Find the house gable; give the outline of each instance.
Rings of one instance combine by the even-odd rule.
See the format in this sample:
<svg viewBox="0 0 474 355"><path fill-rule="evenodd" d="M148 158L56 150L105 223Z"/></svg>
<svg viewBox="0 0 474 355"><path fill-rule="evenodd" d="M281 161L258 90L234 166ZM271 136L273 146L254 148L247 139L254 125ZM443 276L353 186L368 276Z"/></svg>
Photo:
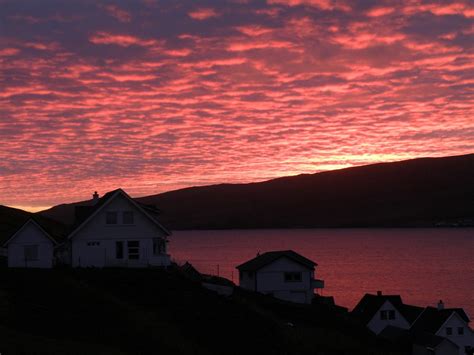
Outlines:
<svg viewBox="0 0 474 355"><path fill-rule="evenodd" d="M403 329L407 329L410 327L409 323L396 307L389 301L391 300L386 300L378 309L367 324L367 327L375 333L377 334L381 332L386 326L393 326L398 327Z"/></svg>
<svg viewBox="0 0 474 355"><path fill-rule="evenodd" d="M29 220L4 244L7 246L8 264L9 267L28 268L50 268L53 266L54 250L55 242L43 228L33 220Z"/></svg>
<svg viewBox="0 0 474 355"><path fill-rule="evenodd" d="M32 219L28 219L3 245L3 247L8 247L8 245L13 243L18 244L48 244L55 245L56 243L52 237L36 222Z"/></svg>
<svg viewBox="0 0 474 355"><path fill-rule="evenodd" d="M105 203L77 228L69 237L74 240L89 239L138 239L160 237L166 237L169 233L154 219L150 216L137 204L125 194L118 191L116 194L108 199L107 203ZM117 220L117 224L107 224L107 212L116 213ZM124 224L124 213L133 213L133 224Z"/></svg>
<svg viewBox="0 0 474 355"><path fill-rule="evenodd" d="M118 222L116 226L123 226L132 229L133 226L142 226L152 224L154 225L154 231L159 230L159 235L166 236L172 234L143 208L122 190L119 189L108 193L102 197L97 204L97 206L89 216L77 226L68 236L69 239L75 238L77 234L84 234L84 229L87 230L91 228L95 225L96 228L101 225L105 225L106 211L118 213ZM122 219L123 215L120 214L126 211L134 211L134 224L125 226ZM117 199L123 203L117 205ZM128 205L123 202L126 201ZM145 223L144 220L148 220Z"/></svg>

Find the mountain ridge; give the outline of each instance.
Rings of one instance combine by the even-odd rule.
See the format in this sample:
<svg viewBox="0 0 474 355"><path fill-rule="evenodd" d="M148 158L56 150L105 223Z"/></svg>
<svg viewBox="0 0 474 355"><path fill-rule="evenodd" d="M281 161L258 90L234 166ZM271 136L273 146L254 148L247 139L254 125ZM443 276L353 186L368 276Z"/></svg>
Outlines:
<svg viewBox="0 0 474 355"><path fill-rule="evenodd" d="M428 227L465 221L474 225L474 154L436 158L420 158L396 162L380 163L309 174L281 177L265 181L240 184L225 183L205 186L197 186L136 198L139 202L155 205L163 212L160 220L172 229L216 229L271 228L366 227ZM55 206L38 214L70 224L74 214L74 206L91 200Z"/></svg>

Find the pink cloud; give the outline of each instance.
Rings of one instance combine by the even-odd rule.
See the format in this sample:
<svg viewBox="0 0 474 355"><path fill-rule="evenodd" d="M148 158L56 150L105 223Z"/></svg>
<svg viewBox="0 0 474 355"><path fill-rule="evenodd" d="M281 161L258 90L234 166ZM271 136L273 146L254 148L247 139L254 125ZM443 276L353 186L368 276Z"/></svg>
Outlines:
<svg viewBox="0 0 474 355"><path fill-rule="evenodd" d="M19 53L20 51L19 49L15 48L2 48L4 49L0 49L0 57L5 56L13 56Z"/></svg>
<svg viewBox="0 0 474 355"><path fill-rule="evenodd" d="M211 8L200 8L195 10L188 12L188 16L192 18L193 19L202 21L210 18L219 16L218 12L215 10Z"/></svg>
<svg viewBox="0 0 474 355"><path fill-rule="evenodd" d="M371 9L367 12L367 16L372 17L377 17L389 15L395 11L395 8L391 7L376 7Z"/></svg>
<svg viewBox="0 0 474 355"><path fill-rule="evenodd" d="M114 34L106 32L98 32L89 38L89 41L95 44L107 44L107 45L111 44L120 46L124 47L128 47L134 45L148 47L156 45L158 42L152 39L148 40L143 39L130 35Z"/></svg>
<svg viewBox="0 0 474 355"><path fill-rule="evenodd" d="M271 5L280 4L278 5L297 6L303 5L306 6L310 6L322 9L323 10L335 10L350 11L351 9L348 3L345 3L341 1L331 0L267 0L267 3Z"/></svg>

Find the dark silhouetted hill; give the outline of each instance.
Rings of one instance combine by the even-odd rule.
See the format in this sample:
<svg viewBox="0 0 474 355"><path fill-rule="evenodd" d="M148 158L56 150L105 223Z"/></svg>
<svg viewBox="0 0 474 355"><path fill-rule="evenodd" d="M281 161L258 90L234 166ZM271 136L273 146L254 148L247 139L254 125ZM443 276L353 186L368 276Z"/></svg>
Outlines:
<svg viewBox="0 0 474 355"><path fill-rule="evenodd" d="M330 354L388 354L397 355L402 353L388 352L387 344L381 342L362 325L357 324L349 315L319 306L292 304L276 300L268 296L238 290L230 297L220 296L202 287L199 282L192 281L176 270L142 269L67 269L45 270L0 268L0 345L4 354L144 354L191 354L195 355L232 354L279 354L283 355Z"/></svg>
<svg viewBox="0 0 474 355"><path fill-rule="evenodd" d="M263 182L246 184L225 184L188 188L136 199L140 202L155 205L163 212L159 220L172 229L276 228L347 227L398 227L470 224L474 225L474 154L439 158L423 158L399 162L377 164L318 173L279 178ZM60 205L41 213L46 216L72 224L74 205Z"/></svg>

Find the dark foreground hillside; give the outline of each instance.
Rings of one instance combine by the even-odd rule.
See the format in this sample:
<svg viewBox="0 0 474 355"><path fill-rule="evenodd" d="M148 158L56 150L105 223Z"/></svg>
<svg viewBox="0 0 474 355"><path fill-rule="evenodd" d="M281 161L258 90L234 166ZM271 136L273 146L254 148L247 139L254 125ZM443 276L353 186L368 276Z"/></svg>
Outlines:
<svg viewBox="0 0 474 355"><path fill-rule="evenodd" d="M391 227L463 225L474 225L474 154L462 156L418 159L399 162L370 165L320 173L280 178L259 183L243 184L224 184L183 189L146 197L136 198L139 202L155 205L163 212L160 220L171 229L275 228L354 227ZM70 225L74 218L74 203L54 207L40 214Z"/></svg>
<svg viewBox="0 0 474 355"><path fill-rule="evenodd" d="M203 288L176 271L145 270L22 270L0 269L0 353L5 354L244 354L249 353L272 354L397 354L386 350L363 328L354 324L344 315L323 307L296 305L275 301L266 296L261 296L238 291L232 298L225 298Z"/></svg>

